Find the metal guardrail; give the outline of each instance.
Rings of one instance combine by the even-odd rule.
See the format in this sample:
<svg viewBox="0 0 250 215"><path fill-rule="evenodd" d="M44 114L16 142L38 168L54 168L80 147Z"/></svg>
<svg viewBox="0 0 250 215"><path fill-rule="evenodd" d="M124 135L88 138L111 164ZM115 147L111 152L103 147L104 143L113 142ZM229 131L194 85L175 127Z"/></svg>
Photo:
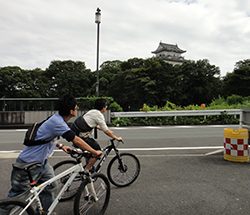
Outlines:
<svg viewBox="0 0 250 215"><path fill-rule="evenodd" d="M238 115L240 116L239 123L241 127L242 125L242 109L220 109L218 110L190 110L170 111L151 111L145 112L141 111L133 112L111 112L111 117L113 118L132 117L168 117L172 116L176 117L181 116L204 116L220 115L224 114L231 115Z"/></svg>
<svg viewBox="0 0 250 215"><path fill-rule="evenodd" d="M219 115L223 114L234 115L240 115L242 111L241 109L223 109L219 110L190 110L170 111L152 111L144 112L140 111L136 112L111 112L111 117L115 118L116 117L154 117L173 116L200 116Z"/></svg>
<svg viewBox="0 0 250 215"><path fill-rule="evenodd" d="M112 112L108 111L105 115L105 120L106 118L107 123L110 123L112 118L133 117L169 117L190 116L202 116L223 115L223 114L228 115L232 115L239 116L239 123L240 127L245 127L250 128L250 110L238 109L221 109L217 110L191 110L169 111L151 111L145 112L141 111L133 112ZM44 119L53 114L53 111L28 111L22 112L0 112L0 126L15 125L28 125L36 121L40 121ZM78 111L78 115L84 114L84 112Z"/></svg>
<svg viewBox="0 0 250 215"><path fill-rule="evenodd" d="M241 123L242 127L248 128L250 131L250 109L246 110L248 109L244 109L242 110L242 114Z"/></svg>

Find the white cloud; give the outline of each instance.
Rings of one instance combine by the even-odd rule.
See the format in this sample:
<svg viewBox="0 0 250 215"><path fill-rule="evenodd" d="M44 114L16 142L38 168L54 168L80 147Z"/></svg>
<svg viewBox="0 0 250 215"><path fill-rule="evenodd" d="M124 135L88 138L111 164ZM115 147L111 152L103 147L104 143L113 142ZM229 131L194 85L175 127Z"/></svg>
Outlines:
<svg viewBox="0 0 250 215"><path fill-rule="evenodd" d="M85 61L88 68L95 69L96 57L96 25L94 21L94 14L97 7L101 8L102 17L100 37L100 63L109 60L125 60L132 57L147 58L153 56L150 52L156 49L160 41L175 44L187 51L184 55L186 59L208 59L210 63L220 67L222 75L232 71L237 61L249 58L248 45L250 41L250 3L246 0L222 0L218 1L206 0L129 0L123 1L111 0L107 1L93 0L89 1L71 0L14 0L8 1L0 0L1 5L0 12L0 32L1 36L0 47L0 66L17 65L23 68L46 68L52 60L63 60L68 59Z"/></svg>

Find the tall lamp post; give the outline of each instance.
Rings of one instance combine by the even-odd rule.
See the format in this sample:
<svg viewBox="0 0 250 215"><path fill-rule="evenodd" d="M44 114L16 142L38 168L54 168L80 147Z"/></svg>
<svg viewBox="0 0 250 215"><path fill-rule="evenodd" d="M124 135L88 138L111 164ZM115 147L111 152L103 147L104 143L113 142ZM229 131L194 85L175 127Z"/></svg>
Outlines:
<svg viewBox="0 0 250 215"><path fill-rule="evenodd" d="M95 14L95 22L97 25L97 52L96 67L97 82L96 87L96 96L99 96L99 41L100 29L101 17L101 13L100 13L101 11L98 7Z"/></svg>

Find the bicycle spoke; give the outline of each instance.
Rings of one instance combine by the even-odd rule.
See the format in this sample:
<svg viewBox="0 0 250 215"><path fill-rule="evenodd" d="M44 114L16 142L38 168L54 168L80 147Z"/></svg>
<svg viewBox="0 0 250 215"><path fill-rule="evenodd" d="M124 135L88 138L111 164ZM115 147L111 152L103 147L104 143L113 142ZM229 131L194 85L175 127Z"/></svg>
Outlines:
<svg viewBox="0 0 250 215"><path fill-rule="evenodd" d="M88 201L83 205L79 208L80 215L81 214L86 214L93 205L93 203Z"/></svg>
<svg viewBox="0 0 250 215"><path fill-rule="evenodd" d="M68 187L62 196L60 200L61 201L69 200L69 199L73 198L76 194L79 187L82 181L81 176L79 175L77 175L75 179L73 181L70 187ZM68 169L76 164L77 163L71 160L66 160L61 162L60 162L54 166L55 173L56 175ZM61 189L67 181L71 175L71 174L65 176L59 180L58 181L58 191L61 190Z"/></svg>
<svg viewBox="0 0 250 215"><path fill-rule="evenodd" d="M134 182L137 178L139 174L140 170L140 165L139 161L135 155L128 153L121 153L119 157L117 156L112 159L109 164L107 171L110 182L119 187L122 187L127 186Z"/></svg>
<svg viewBox="0 0 250 215"><path fill-rule="evenodd" d="M109 201L110 193L110 188L109 183L106 177L102 174L97 173L94 177L93 175L93 183L94 189L97 199L95 198L88 188L88 184L82 185L79 190L76 196L74 206L74 210L76 214L85 214L92 215L101 214L105 211Z"/></svg>
<svg viewBox="0 0 250 215"><path fill-rule="evenodd" d="M97 197L98 197L100 200L102 196L106 194L106 189L107 189L105 184L101 183L99 187L95 188Z"/></svg>

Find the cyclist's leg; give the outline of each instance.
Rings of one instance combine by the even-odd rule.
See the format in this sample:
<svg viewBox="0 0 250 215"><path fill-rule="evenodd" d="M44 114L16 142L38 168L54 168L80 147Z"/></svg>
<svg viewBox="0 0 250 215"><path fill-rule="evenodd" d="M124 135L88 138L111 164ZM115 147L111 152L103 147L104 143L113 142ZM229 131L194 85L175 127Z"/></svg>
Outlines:
<svg viewBox="0 0 250 215"><path fill-rule="evenodd" d="M29 193L29 189L31 188L30 183L29 177L27 171L23 170L25 169L20 169L13 166L12 172L11 175L11 189L9 190L8 197L11 198L15 197L16 198L24 200L28 197ZM39 177L41 170L41 166L37 166L30 170L31 175L33 179L37 179ZM20 164L27 164L22 162L17 159L17 162ZM0 214L5 214L1 211L0 210Z"/></svg>
<svg viewBox="0 0 250 215"><path fill-rule="evenodd" d="M8 194L8 197L14 197L21 194L30 189L30 183L27 171L17 168L13 166L12 172L11 175L11 188ZM31 170L30 171L31 175L33 179L37 179L40 174L41 170L41 166L37 166ZM17 162L22 164L22 163L22 162L17 159ZM23 163L23 164L27 164L25 163Z"/></svg>
<svg viewBox="0 0 250 215"><path fill-rule="evenodd" d="M44 191L40 194L40 198L44 209L45 211L48 210L49 207L53 201L54 201L57 189L57 182L53 182L52 184L46 187ZM47 161L44 166L42 171L41 176L39 179L38 184L40 184L54 177L55 176L53 168Z"/></svg>
<svg viewBox="0 0 250 215"><path fill-rule="evenodd" d="M30 184L29 179L27 174L24 170L18 169L14 167L13 167L11 175L11 189L9 190L8 197L14 197L18 195L19 195L24 192L30 188Z"/></svg>
<svg viewBox="0 0 250 215"><path fill-rule="evenodd" d="M97 150L101 150L101 148L98 142L92 138L88 137L89 138L84 138L83 140L94 149ZM95 158L90 158L87 162L87 164L85 168L86 170L90 171L94 165L97 159Z"/></svg>

